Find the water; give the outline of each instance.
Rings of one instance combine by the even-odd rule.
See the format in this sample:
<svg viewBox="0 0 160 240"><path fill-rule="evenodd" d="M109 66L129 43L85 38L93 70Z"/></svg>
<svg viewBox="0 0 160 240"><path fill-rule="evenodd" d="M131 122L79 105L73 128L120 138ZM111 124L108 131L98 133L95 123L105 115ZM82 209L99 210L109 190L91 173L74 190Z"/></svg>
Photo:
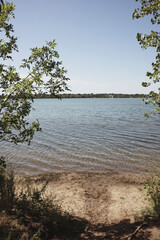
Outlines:
<svg viewBox="0 0 160 240"><path fill-rule="evenodd" d="M10 143L1 143L0 151L0 155L4 155L13 165L18 174L37 174L45 172L78 171L103 172L111 171L122 172L128 172L143 173L149 171L151 165L158 165L158 158L157 156L160 151L160 122L159 117L153 117L148 119L144 118L144 112L151 111L152 106L143 104L141 99L99 99L65 99L61 100L53 99L36 99L34 105L35 110L30 115L31 120L39 119L43 132L36 134L32 143L29 147L25 144L20 144L16 146Z"/></svg>

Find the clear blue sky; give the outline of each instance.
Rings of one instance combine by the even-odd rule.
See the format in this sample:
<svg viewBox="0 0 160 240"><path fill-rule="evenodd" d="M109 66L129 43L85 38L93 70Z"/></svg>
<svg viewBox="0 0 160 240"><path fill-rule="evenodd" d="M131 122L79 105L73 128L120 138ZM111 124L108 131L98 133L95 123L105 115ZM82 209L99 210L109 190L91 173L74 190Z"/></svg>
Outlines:
<svg viewBox="0 0 160 240"><path fill-rule="evenodd" d="M15 55L15 59L14 63L18 66L20 60L29 55L29 49L36 46L40 47L47 41L55 39L58 44L57 48L64 66L68 71L68 77L71 79L69 85L73 93L142 93L146 93L146 89L141 86L141 82L146 80L146 71L151 70L151 62L153 62L155 55L152 49L144 50L141 49L136 39L137 32L147 33L152 27L148 18L140 20L132 20L132 13L138 5L134 0L26 0L14 0L13 2L16 6L15 15L16 17L14 21L15 32L18 38L19 53Z"/></svg>

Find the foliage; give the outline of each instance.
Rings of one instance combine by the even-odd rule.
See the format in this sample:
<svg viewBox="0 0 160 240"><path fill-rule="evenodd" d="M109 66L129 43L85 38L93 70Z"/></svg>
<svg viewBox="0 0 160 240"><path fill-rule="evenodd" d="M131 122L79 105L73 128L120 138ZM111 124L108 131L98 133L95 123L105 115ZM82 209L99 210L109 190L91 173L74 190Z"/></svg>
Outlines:
<svg viewBox="0 0 160 240"><path fill-rule="evenodd" d="M153 31L148 34L137 33L137 39L142 49L146 49L150 47L155 48L156 52L155 62L152 63L152 72L147 72L146 75L149 79L153 81L153 83L159 83L160 81L160 32L151 30ZM145 187L146 190L147 188L147 195L150 199L151 207L145 211L144 211L143 215L148 215L148 214L159 219L160 221L160 170L159 173L155 175L152 176L150 180L146 182ZM140 8L135 9L132 17L137 19L142 18L149 15L152 25L159 26L160 22L160 1L158 0L135 0L140 2ZM145 103L147 104L151 103L157 107L153 113L155 115L156 113L160 114L160 89L159 87L157 92L151 91L150 90L149 96L144 99ZM152 86L150 81L148 82L143 82L141 86L146 87ZM147 117L149 117L148 113L143 114ZM160 153L159 156L160 158Z"/></svg>
<svg viewBox="0 0 160 240"><path fill-rule="evenodd" d="M29 115L32 108L33 98L35 94L41 92L58 97L59 93L68 90L67 83L69 79L65 76L67 72L62 65L62 62L58 60L59 56L58 52L55 50L56 46L55 40L46 42L46 45L40 48L36 47L31 49L31 54L28 59L23 59L20 68L27 69L28 73L26 77L21 78L19 73L16 70L14 66L4 65L6 60L12 60L12 51L18 51L18 47L16 43L17 38L13 36L14 30L13 26L10 22L11 18L14 18L14 11L15 7L12 3L6 2L5 4L1 4L0 21L0 30L3 34L4 38L0 39L0 57L5 62L0 64L0 91L2 91L2 95L0 101L0 140L11 141L15 143L27 141L29 145L35 132L41 130L38 120L31 123L27 120L27 116Z"/></svg>
<svg viewBox="0 0 160 240"><path fill-rule="evenodd" d="M6 165L5 161L3 157L0 157L0 212L4 211L8 212L12 209L14 200L14 194L15 190L14 185L14 176L13 171L6 169Z"/></svg>
<svg viewBox="0 0 160 240"><path fill-rule="evenodd" d="M151 176L151 177L145 184L145 189L147 189L147 195L149 198L151 205L150 209L148 211L151 216L155 217L160 220L160 169L158 169L157 173L155 175Z"/></svg>
<svg viewBox="0 0 160 240"><path fill-rule="evenodd" d="M151 30L150 34L147 34L137 33L137 39L142 49L148 49L146 48L151 47L155 48L156 52L155 62L152 63L152 72L147 72L146 75L150 80L153 79L153 83L159 83L160 79L160 32ZM139 1L141 7L134 10L133 17L133 19L137 19L142 18L148 15L151 16L150 22L154 25L155 25L159 26L160 22L160 1L158 0L136 0L137 2ZM151 91L150 90L149 97L148 97L144 99L145 103L147 104L151 103L156 106L154 113L160 113L160 89L159 87L157 92ZM142 85L144 87L148 87L152 84L151 83L150 81L148 82L143 82ZM148 117L150 116L146 114L144 114Z"/></svg>
<svg viewBox="0 0 160 240"><path fill-rule="evenodd" d="M160 221L160 168L155 168L155 173L148 177L146 182L144 184L144 189L147 190L147 197L149 201L149 205L143 209L142 208L141 212L136 214L135 216L135 220L137 221L150 220L148 219L153 220Z"/></svg>
<svg viewBox="0 0 160 240"><path fill-rule="evenodd" d="M0 0L0 14L1 12L2 7L4 4L3 0Z"/></svg>

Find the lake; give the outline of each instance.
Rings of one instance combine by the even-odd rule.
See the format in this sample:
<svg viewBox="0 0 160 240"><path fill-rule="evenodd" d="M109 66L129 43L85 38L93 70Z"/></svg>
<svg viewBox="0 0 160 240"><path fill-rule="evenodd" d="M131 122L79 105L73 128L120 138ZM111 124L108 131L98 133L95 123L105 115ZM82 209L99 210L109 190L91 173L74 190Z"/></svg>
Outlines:
<svg viewBox="0 0 160 240"><path fill-rule="evenodd" d="M16 145L9 143L1 142L0 154L6 157L7 161L11 163L15 169L17 174L37 174L47 172L60 172L64 171L68 172L75 171L104 172L112 171L119 172L126 172L143 173L148 172L153 165L158 165L159 161L157 156L160 151L160 121L158 116L147 119L144 116L144 112L150 112L154 106L144 104L140 98L135 99L131 98L127 99L117 98L110 99L106 98L92 98L90 99L65 99L61 100L53 99L35 99L34 106L35 110L30 114L30 120L39 119L43 132L36 133L30 146L23 144Z"/></svg>

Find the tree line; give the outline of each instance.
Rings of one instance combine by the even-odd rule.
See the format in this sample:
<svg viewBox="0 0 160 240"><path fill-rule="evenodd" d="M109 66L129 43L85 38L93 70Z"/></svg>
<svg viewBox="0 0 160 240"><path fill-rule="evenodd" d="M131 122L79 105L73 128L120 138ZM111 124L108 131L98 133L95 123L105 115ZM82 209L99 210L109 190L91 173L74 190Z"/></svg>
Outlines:
<svg viewBox="0 0 160 240"><path fill-rule="evenodd" d="M145 98L148 96L145 94L130 94L114 93L95 93L97 94L91 93L82 93L84 94L80 93L76 94L72 93L62 93L64 94L60 94L59 93L58 98ZM35 94L34 98L57 98L57 96L49 94L42 93L40 94Z"/></svg>

